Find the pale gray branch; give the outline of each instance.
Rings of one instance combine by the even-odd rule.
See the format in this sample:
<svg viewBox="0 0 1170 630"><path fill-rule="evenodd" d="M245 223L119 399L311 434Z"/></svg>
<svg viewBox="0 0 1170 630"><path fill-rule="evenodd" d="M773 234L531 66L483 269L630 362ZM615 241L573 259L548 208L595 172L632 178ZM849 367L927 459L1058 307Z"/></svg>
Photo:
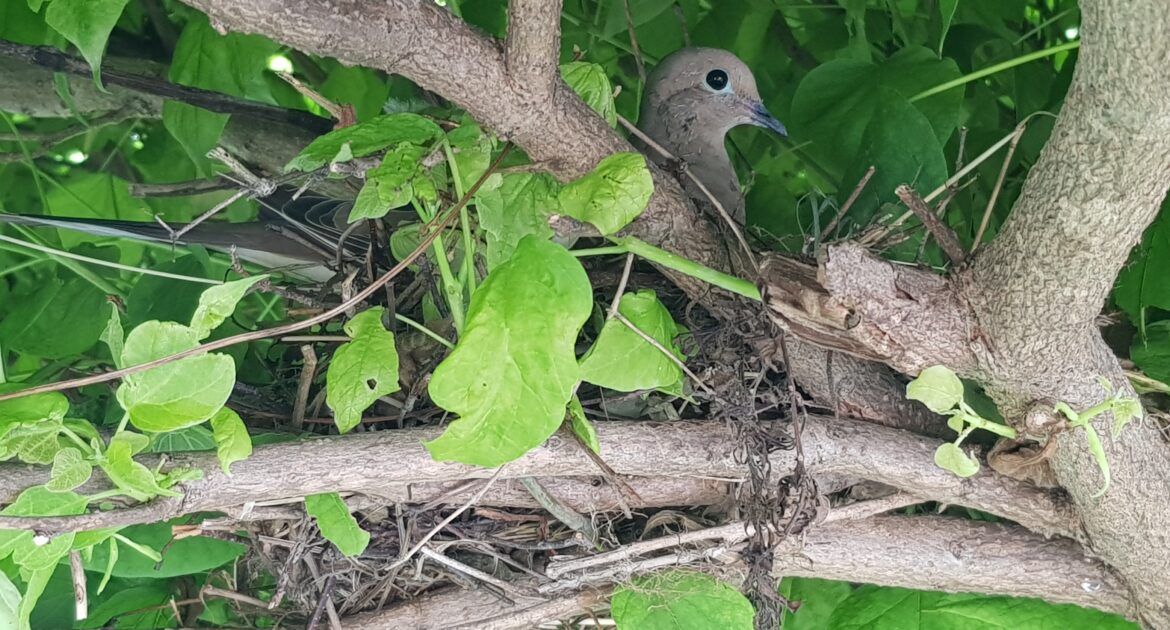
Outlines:
<svg viewBox="0 0 1170 630"><path fill-rule="evenodd" d="M233 464L231 477L223 474L213 453L170 455L169 467L187 466L204 470L204 478L184 484L182 502L168 502L164 517L194 512L222 510L240 505L332 491L352 491L380 497L391 488L489 478L493 470L433 461L421 442L436 438L442 429L426 428L304 441L257 448L250 458ZM1069 506L1056 494L987 471L963 480L933 465L933 453L940 441L866 423L814 415L809 418L802 439L806 466L812 475L838 475L878 481L901 489L923 499L968 506L1008 518L1038 532L1078 537L1077 525ZM597 426L603 457L616 473L633 479L666 477L738 481L747 473L734 454L738 446L733 430L722 422L602 422ZM506 467L500 481L531 476L546 479L597 476L597 468L575 442L557 436ZM0 467L0 501L11 501L23 488L45 481L47 469L3 463ZM49 533L82 529L69 522L93 527L95 514L52 520L6 521L4 526L30 528ZM796 459L790 450L773 453L772 468L778 476L791 472ZM604 486L585 505L599 508L607 499L617 506L618 490ZM150 505L136 509L149 523L161 517ZM433 487L426 494L436 496Z"/></svg>
<svg viewBox="0 0 1170 630"><path fill-rule="evenodd" d="M538 97L550 102L554 86L558 81L559 76L561 0L511 0L508 9L508 31L505 43L505 60L508 72L513 82L522 83Z"/></svg>

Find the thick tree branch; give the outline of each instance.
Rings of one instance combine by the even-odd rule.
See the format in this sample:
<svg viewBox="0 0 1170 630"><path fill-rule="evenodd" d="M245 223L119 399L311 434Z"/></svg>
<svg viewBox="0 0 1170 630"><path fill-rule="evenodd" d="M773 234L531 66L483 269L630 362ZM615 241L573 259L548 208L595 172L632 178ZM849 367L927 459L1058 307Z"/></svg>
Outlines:
<svg viewBox="0 0 1170 630"><path fill-rule="evenodd" d="M493 470L433 461L421 442L436 438L442 429L424 428L259 447L249 459L233 464L231 478L221 473L214 453L170 455L168 465L202 469L205 477L182 485L185 496L161 516L219 510L249 503L341 490L380 496L391 486L446 483L491 477ZM933 465L933 454L940 441L857 421L810 416L803 437L805 464L812 475L829 474L868 479L897 487L923 499L963 505L1006 517L1040 533L1077 537L1079 532L1071 511L1059 495L987 471L963 480ZM669 477L741 480L746 474L745 467L734 460L737 443L732 428L717 422L600 422L598 432L605 460L619 475L656 478ZM596 467L575 442L555 436L545 444L505 467L498 483L529 476L541 478L586 477L598 475ZM47 470L40 467L0 464L0 501L11 501L23 488L46 481ZM777 475L789 474L796 462L792 451L774 452L771 466ZM616 500L616 490L605 486L590 503L601 505L606 496ZM95 524L87 515L72 522L92 528ZM142 523L160 519L159 514L145 510ZM43 521L34 519L28 525L48 533ZM93 482L82 491L95 491L104 486ZM57 531L83 529L74 525Z"/></svg>
<svg viewBox="0 0 1170 630"><path fill-rule="evenodd" d="M1041 598L1053 602L1074 604L1130 616L1134 613L1124 583L1099 561L1085 559L1080 545L1068 540L1050 540L1010 525L927 517L888 516L865 519L827 522L781 542L775 554L774 571L779 576L815 577L918 589ZM612 586L603 582L564 597L544 599L528 598L509 602L474 591L451 589L377 613L364 613L347 619L347 627L366 628L399 627L421 628L490 628L497 630L528 628L549 620L583 614L600 609ZM733 545L743 538L735 537L706 546L687 545L685 558L712 555L726 561L735 556L717 545ZM742 578L742 565L734 564L719 573L733 583ZM525 583L528 587L554 590L555 584ZM625 560L625 575L635 564Z"/></svg>
<svg viewBox="0 0 1170 630"><path fill-rule="evenodd" d="M550 101L559 76L561 0L511 0L508 9L508 31L505 46L505 62L512 81L522 83L539 99L546 102Z"/></svg>

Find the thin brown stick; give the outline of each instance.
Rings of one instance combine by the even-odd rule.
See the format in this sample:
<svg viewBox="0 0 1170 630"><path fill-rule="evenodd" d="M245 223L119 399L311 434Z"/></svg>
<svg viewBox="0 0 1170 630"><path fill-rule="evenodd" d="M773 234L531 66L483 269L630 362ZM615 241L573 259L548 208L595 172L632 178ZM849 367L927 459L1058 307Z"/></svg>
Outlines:
<svg viewBox="0 0 1170 630"><path fill-rule="evenodd" d="M322 589L320 597L315 607L312 615L306 627L306 630L314 630L316 629L325 610L327 602L331 599L331 594L336 581L336 577L333 573L327 577Z"/></svg>
<svg viewBox="0 0 1170 630"><path fill-rule="evenodd" d="M375 293L386 283L395 278L427 250L443 229L453 223L459 216L459 212L471 199L510 151L512 144L507 144L494 162L466 192L462 198L441 218L437 217L425 225L429 232L408 256L384 274L375 282L336 307L309 319L272 328L244 333L209 342L192 349L133 366L104 373L61 382L37 386L0 395L0 401L15 399L42 393L65 390L114 380L188 357L246 342L290 334L325 322L344 313Z"/></svg>
<svg viewBox="0 0 1170 630"><path fill-rule="evenodd" d="M480 490L459 508L455 510L433 528L413 547L385 569L389 570L398 567L407 562L436 535L456 518L477 502L497 480L502 472L508 466L504 465L497 469Z"/></svg>
<svg viewBox="0 0 1170 630"><path fill-rule="evenodd" d="M954 265L961 265L965 260L966 254L953 230L940 219L935 214L918 193L905 183L895 188L895 193L920 220L929 232L937 241L944 252Z"/></svg>
<svg viewBox="0 0 1170 630"><path fill-rule="evenodd" d="M627 318L619 312L615 312L614 317L673 362L705 392L713 397L717 396L716 392L692 371L668 349L652 337L643 331Z"/></svg>
<svg viewBox="0 0 1170 630"><path fill-rule="evenodd" d="M987 204L971 248L972 254L976 251L980 244L988 226L991 215L1007 174L1012 158L1020 140L1026 128L1025 121L1018 125L1008 147L998 177Z"/></svg>
<svg viewBox="0 0 1170 630"><path fill-rule="evenodd" d="M300 347L304 362L297 388L297 395L292 416L290 420L290 427L294 432L299 432L303 429L306 407L311 385L315 375L318 361L316 354L311 344L305 344Z"/></svg>
<svg viewBox="0 0 1170 630"><path fill-rule="evenodd" d="M822 231L818 240L820 242L824 242L837 226L839 222L851 208L859 197L873 176L876 170L874 166L870 166L853 190L850 195L838 210L834 217L826 227Z"/></svg>
<svg viewBox="0 0 1170 630"><path fill-rule="evenodd" d="M641 52L638 43L629 0L622 0L627 29L640 81L643 86L646 84L647 76Z"/></svg>

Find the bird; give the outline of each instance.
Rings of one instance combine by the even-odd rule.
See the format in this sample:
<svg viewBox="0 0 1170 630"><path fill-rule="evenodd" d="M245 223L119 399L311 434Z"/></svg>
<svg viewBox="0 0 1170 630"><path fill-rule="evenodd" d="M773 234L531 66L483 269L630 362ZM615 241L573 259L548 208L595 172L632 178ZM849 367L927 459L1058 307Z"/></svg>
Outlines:
<svg viewBox="0 0 1170 630"><path fill-rule="evenodd" d="M740 184L725 145L726 134L734 127L745 125L762 127L787 137L787 129L769 111L762 102L753 73L744 62L731 52L714 48L690 47L675 51L663 59L648 76L637 127L688 167L740 226L745 222L745 204ZM688 178L682 183L690 196L705 203L707 198ZM641 143L645 154L661 165L666 165L668 159Z"/></svg>
<svg viewBox="0 0 1170 630"><path fill-rule="evenodd" d="M786 136L786 128L763 106L753 74L744 62L729 51L712 48L690 47L673 52L662 60L648 76L638 126L645 134L685 164L705 186L740 225L744 222L744 198L724 142L728 130L741 125L760 126ZM332 268L340 250L343 256L362 258L369 248L368 228L362 223L349 230L349 214L354 202L313 196L291 198L285 190L283 200L261 200L258 221L239 223L208 221L189 227L183 223L164 226L156 222L112 220L0 213L0 222L61 228L102 236L120 237L176 245L199 244L225 253L234 247L238 257L266 268L289 268L291 274L312 282L326 282L336 275ZM668 162L661 155L633 139L650 158L661 164ZM688 194L702 202L706 197L688 181L683 182ZM393 212L391 224L405 222L403 216L414 214L400 209Z"/></svg>

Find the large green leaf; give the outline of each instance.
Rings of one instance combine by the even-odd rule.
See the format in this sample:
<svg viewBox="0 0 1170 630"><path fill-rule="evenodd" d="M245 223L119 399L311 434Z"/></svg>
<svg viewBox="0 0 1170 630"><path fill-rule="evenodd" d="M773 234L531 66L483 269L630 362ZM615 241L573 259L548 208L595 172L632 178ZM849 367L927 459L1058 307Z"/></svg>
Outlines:
<svg viewBox="0 0 1170 630"><path fill-rule="evenodd" d="M67 281L51 280L44 283L36 293L19 301L0 323L0 340L6 348L50 359L64 359L73 357L85 351L98 341L111 308L101 291L88 282L79 278L73 278Z"/></svg>
<svg viewBox="0 0 1170 630"><path fill-rule="evenodd" d="M426 444L435 459L493 467L515 459L547 439L564 420L565 408L580 374L574 352L575 338L591 311L592 291L583 267L564 247L529 236L522 240L510 260L493 270L472 297L462 338L449 356L434 371L428 390L435 404L461 416L438 438Z"/></svg>
<svg viewBox="0 0 1170 630"><path fill-rule="evenodd" d="M101 62L106 43L128 0L53 0L44 14L46 23L76 45L93 70L94 79L100 85L100 72Z"/></svg>
<svg viewBox="0 0 1170 630"><path fill-rule="evenodd" d="M361 157L401 143L424 145L438 139L443 133L441 128L428 118L412 113L397 113L379 116L366 122L336 130L317 138L286 166L286 171L296 170L309 171L328 164L338 156L344 146L348 145L348 156Z"/></svg>
<svg viewBox="0 0 1170 630"><path fill-rule="evenodd" d="M235 365L230 356L219 354L203 354L182 359L126 377L117 390L117 400L130 415L131 422L141 430L149 432L172 431L204 422L222 407L231 391L235 380ZM122 359L123 366L133 366L198 346L198 333L191 328L171 322L160 322L152 320L137 327L127 336Z"/></svg>
<svg viewBox="0 0 1170 630"><path fill-rule="evenodd" d="M565 81L580 97L612 127L617 125L617 115L612 86L603 68L599 64L577 61L561 65L560 70Z"/></svg>
<svg viewBox="0 0 1170 630"><path fill-rule="evenodd" d="M360 423L363 411L379 398L399 390L398 375L398 358L393 334L385 329L381 321L384 308L374 307L358 314L344 325L344 329L351 339L336 350L326 373L327 393L326 401L334 414L335 422L340 432L347 432Z"/></svg>
<svg viewBox="0 0 1170 630"><path fill-rule="evenodd" d="M694 571L674 570L635 578L630 584L618 588L612 597L612 614L619 628L623 630L748 630L753 628L754 610L752 605L738 590L705 574Z"/></svg>
<svg viewBox="0 0 1170 630"><path fill-rule="evenodd" d="M1149 376L1170 385L1170 320L1161 320L1146 327L1145 336L1134 340L1130 350L1130 357L1138 367Z"/></svg>
<svg viewBox="0 0 1170 630"><path fill-rule="evenodd" d="M853 589L850 585L844 582L812 578L803 578L785 577L780 584L780 594L788 600L789 608L785 610L782 626L785 630L822 630L829 627L828 622L837 606L841 601L849 597ZM794 612L791 608L796 605L800 605Z"/></svg>
<svg viewBox="0 0 1170 630"><path fill-rule="evenodd" d="M881 63L848 59L830 61L815 68L802 80L795 93L787 127L795 141L809 144L804 148L835 173L843 175L862 149L867 128L886 113L882 111L883 91L891 90L907 99L927 89L961 76L953 60L941 59L925 48L911 47L900 51ZM913 107L925 117L938 145L945 144L958 125L963 89L957 88L913 103ZM902 138L901 147L912 147L918 138ZM842 182L847 194L855 182L846 180Z"/></svg>
<svg viewBox="0 0 1170 630"><path fill-rule="evenodd" d="M486 244L485 256L488 269L492 270L510 258L520 240L529 235L545 240L552 238L553 232L548 223L548 215L559 210L557 196L558 184L546 173L513 173L504 175L500 186L492 190L482 191L476 196L479 224L483 231Z"/></svg>
<svg viewBox="0 0 1170 630"><path fill-rule="evenodd" d="M242 555L248 548L243 545L202 536L196 536L174 539L170 522L145 525L129 526L118 533L141 545L162 553L162 561L156 568L156 561L124 546L114 562L112 575L116 577L157 579L186 575L198 575L227 563ZM101 573L105 571L110 554L105 544L93 548L92 556L83 560L86 570Z"/></svg>
<svg viewBox="0 0 1170 630"><path fill-rule="evenodd" d="M675 390L680 389L683 372L677 364L615 317L607 321L594 344L581 361L581 380L614 390L627 392L659 388ZM682 331L651 289L623 295L618 310L641 331L672 352L678 360L686 359L674 339Z"/></svg>
<svg viewBox="0 0 1170 630"><path fill-rule="evenodd" d="M605 235L613 234L635 219L645 209L653 190L653 182L643 155L636 153L616 153L603 159L592 172L564 186L559 195L562 211L569 216L591 224Z"/></svg>
<svg viewBox="0 0 1170 630"><path fill-rule="evenodd" d="M1147 228L1141 244L1135 250L1131 261L1118 275L1113 294L1114 301L1130 318L1135 324L1141 325L1144 321L1145 308L1154 307L1170 311L1170 279L1165 275L1170 266L1170 199L1167 199L1154 222Z"/></svg>
<svg viewBox="0 0 1170 630"><path fill-rule="evenodd" d="M837 630L891 630L912 627L922 630L993 629L1027 630L1059 627L1063 630L1089 630L1136 629L1136 625L1118 616L1069 605L1055 605L1034 599L999 597L971 594L951 594L864 585L838 604L827 627Z"/></svg>

